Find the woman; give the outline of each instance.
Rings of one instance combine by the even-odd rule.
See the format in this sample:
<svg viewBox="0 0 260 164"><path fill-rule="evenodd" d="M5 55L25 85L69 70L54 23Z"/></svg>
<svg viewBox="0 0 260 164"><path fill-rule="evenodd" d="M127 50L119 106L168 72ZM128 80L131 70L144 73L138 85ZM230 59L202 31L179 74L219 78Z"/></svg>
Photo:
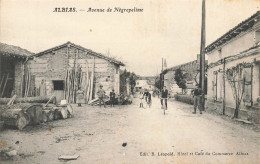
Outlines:
<svg viewBox="0 0 260 164"><path fill-rule="evenodd" d="M85 103L84 94L85 93L81 90L80 86L77 92L77 96L76 99L77 97L76 102L78 105L79 106L81 106L82 103Z"/></svg>

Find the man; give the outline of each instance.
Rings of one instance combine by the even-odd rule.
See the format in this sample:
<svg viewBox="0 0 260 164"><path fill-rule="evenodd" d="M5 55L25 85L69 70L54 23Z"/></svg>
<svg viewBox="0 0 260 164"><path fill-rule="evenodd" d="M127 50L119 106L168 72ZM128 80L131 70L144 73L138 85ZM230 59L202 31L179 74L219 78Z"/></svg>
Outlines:
<svg viewBox="0 0 260 164"><path fill-rule="evenodd" d="M202 112L199 106L200 106L201 97L203 94L203 93L202 89L200 89L198 84L197 83L196 87L192 92L194 99L194 112L191 113L196 114L196 113L197 106L200 111L200 114L202 114Z"/></svg>
<svg viewBox="0 0 260 164"><path fill-rule="evenodd" d="M167 103L168 93L168 89L167 91L166 86L164 86L162 91L161 94L161 108L163 108L163 100L165 101L166 111L167 109Z"/></svg>
<svg viewBox="0 0 260 164"><path fill-rule="evenodd" d="M145 89L144 96L146 102L148 102L148 93L149 93L147 89Z"/></svg>
<svg viewBox="0 0 260 164"><path fill-rule="evenodd" d="M147 95L148 98L147 103L149 106L150 109L152 101L151 98L151 94L152 93L148 92L148 97Z"/></svg>
<svg viewBox="0 0 260 164"><path fill-rule="evenodd" d="M115 101L115 93L113 88L111 93L110 91L110 106L113 107L114 107Z"/></svg>
<svg viewBox="0 0 260 164"><path fill-rule="evenodd" d="M103 88L103 87L101 84L100 87L97 92L97 93L99 100L99 105L101 108L101 103L102 101L104 105L104 109L106 106L104 101L105 95L105 90L101 88Z"/></svg>

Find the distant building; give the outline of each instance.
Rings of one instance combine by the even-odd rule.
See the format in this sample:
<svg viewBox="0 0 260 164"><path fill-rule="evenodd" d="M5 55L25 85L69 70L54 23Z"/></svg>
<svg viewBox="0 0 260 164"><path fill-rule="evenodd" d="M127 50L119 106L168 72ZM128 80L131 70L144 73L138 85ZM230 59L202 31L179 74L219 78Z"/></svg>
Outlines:
<svg viewBox="0 0 260 164"><path fill-rule="evenodd" d="M155 86L155 77L139 77L136 81L135 91L137 92L142 91L145 89L150 90L150 91L154 90Z"/></svg>
<svg viewBox="0 0 260 164"><path fill-rule="evenodd" d="M172 96L176 93L181 93L182 91L182 90L176 83L175 78L174 80L175 75L175 71L178 69L182 70L185 75L186 73L186 85L187 87L185 91L186 93L190 93L191 90L195 88L196 84L199 83L199 71L200 67L199 60L199 55L197 55L197 60L196 60L186 63L179 65L166 69L161 73L163 76L164 87L165 85L169 91L170 95L172 95ZM207 65L207 60L206 63Z"/></svg>
<svg viewBox="0 0 260 164"><path fill-rule="evenodd" d="M241 105L241 109L239 112L241 117L247 119L252 119L258 122L260 115L256 113L257 111L253 109L259 108L259 104L257 103L257 99L260 95L260 84L259 82L260 76L260 17L260 12L258 12L236 26L222 36L218 39L206 47L206 51L208 58L209 63L207 72L208 76L208 83L207 106L209 110L215 110L222 114L224 109L225 109L227 115L234 115L235 101L233 95L232 89L227 79L226 72L230 68L238 66L240 64L247 63L251 65L251 66L247 68L243 68L243 71L241 73L241 78L243 82L239 83L243 86L244 93L242 99Z"/></svg>

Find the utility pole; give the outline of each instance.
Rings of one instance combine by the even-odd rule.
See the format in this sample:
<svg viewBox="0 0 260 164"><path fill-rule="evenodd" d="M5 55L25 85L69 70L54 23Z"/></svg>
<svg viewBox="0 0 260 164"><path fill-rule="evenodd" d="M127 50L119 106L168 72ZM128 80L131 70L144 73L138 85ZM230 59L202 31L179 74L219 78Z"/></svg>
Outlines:
<svg viewBox="0 0 260 164"><path fill-rule="evenodd" d="M162 59L162 68L160 76L160 91L162 91L163 85L163 73L162 75L163 71L163 57Z"/></svg>
<svg viewBox="0 0 260 164"><path fill-rule="evenodd" d="M201 106L203 111L205 110L205 93L204 95L205 89L205 35L206 37L205 30L205 0L202 0L202 16L201 33L201 39L200 56L200 84L199 84L201 89L203 90L202 98L201 102Z"/></svg>

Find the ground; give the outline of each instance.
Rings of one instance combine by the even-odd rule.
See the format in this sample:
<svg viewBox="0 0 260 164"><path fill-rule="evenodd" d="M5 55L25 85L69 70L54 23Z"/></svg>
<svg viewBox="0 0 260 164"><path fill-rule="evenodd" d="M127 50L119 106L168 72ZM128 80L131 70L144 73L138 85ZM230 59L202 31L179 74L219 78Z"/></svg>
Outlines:
<svg viewBox="0 0 260 164"><path fill-rule="evenodd" d="M155 97L151 108L139 108L138 99L135 99L132 105L102 108L84 105L80 107L73 105L76 113L74 117L69 119L56 121L34 127L28 127L23 131L14 130L12 129L0 132L0 147L10 147L19 153L12 160L0 161L0 163L20 163L24 164L35 163L72 163L87 163L91 164L100 163L127 163L141 164L146 163L239 163L243 164L248 163L253 164L259 162L259 132L245 125L239 124L219 116L213 115L206 112L202 114L191 114L193 106L175 101L169 102L169 107L164 116L158 100ZM61 161L57 159L61 155L72 155L77 154L81 156L76 160L70 161ZM218 153L227 153L221 155Z"/></svg>

